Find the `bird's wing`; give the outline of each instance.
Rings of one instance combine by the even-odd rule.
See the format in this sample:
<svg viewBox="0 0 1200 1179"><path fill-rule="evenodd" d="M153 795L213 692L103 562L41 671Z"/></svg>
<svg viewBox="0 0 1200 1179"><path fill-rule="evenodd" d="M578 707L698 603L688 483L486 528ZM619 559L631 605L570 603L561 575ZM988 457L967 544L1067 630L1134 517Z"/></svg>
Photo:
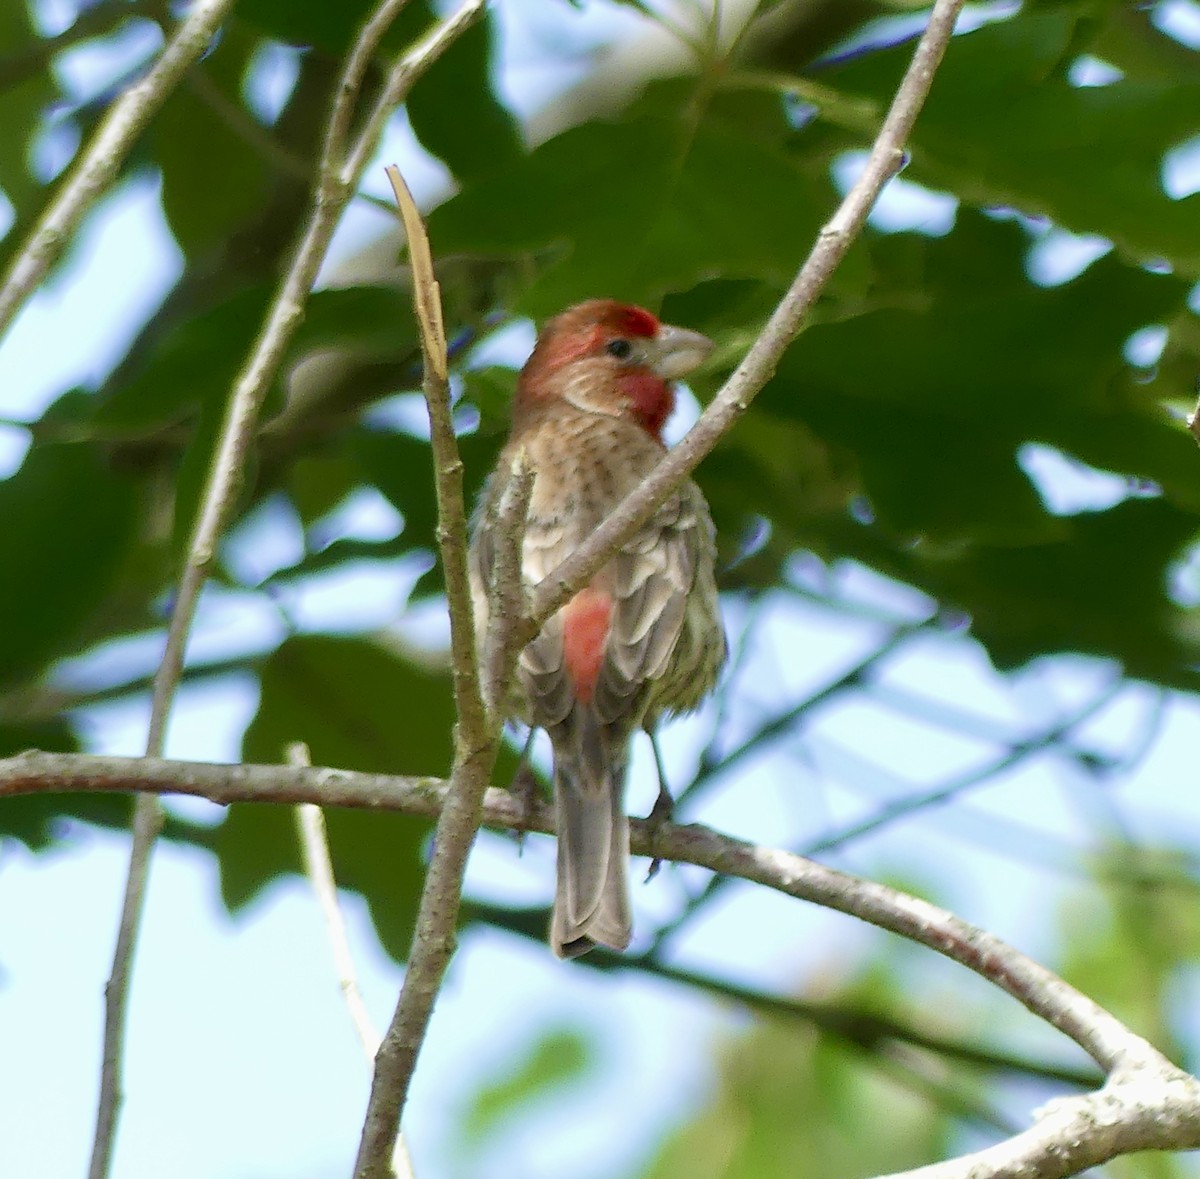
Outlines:
<svg viewBox="0 0 1200 1179"><path fill-rule="evenodd" d="M680 639L699 563L705 550L712 547L712 526L700 491L690 482L669 498L649 522L625 544L612 563L612 587L615 601L605 657L596 686L593 703L602 721L611 722L625 717L639 723L648 685L666 674Z"/></svg>

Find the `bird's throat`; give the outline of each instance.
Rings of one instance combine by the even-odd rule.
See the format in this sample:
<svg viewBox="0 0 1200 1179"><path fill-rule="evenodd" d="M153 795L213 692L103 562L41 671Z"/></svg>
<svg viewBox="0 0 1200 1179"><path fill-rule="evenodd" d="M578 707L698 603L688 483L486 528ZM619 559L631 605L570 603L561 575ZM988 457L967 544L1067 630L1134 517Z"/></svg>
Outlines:
<svg viewBox="0 0 1200 1179"><path fill-rule="evenodd" d="M650 371L641 369L622 374L618 379L621 392L631 403L633 414L638 423L654 437L661 440L661 430L675 408L675 393L673 385Z"/></svg>

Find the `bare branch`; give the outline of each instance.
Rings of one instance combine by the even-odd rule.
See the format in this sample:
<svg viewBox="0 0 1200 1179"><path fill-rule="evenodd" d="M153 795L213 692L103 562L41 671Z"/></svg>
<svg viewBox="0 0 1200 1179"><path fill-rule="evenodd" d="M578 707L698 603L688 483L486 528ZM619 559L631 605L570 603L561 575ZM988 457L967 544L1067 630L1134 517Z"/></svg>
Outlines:
<svg viewBox="0 0 1200 1179"><path fill-rule="evenodd" d="M437 535L450 615L452 668L457 719L453 767L435 832L434 847L421 896L407 969L397 1005L379 1050L354 1173L358 1179L384 1179L418 1055L432 1015L433 1005L454 950L462 886L468 856L483 817L483 797L498 750L499 724L484 706L477 658L467 556L467 521L462 481L462 465L453 428L446 350L439 292L423 222L397 167L386 169L405 223L413 272L414 306L420 329L424 359L423 389L429 414L438 518Z"/></svg>
<svg viewBox="0 0 1200 1179"><path fill-rule="evenodd" d="M479 15L482 0L469 0L455 15L439 24L395 64L362 132L344 154L342 142L367 63L386 27L403 6L395 0L383 0L360 34L343 72L322 153L308 222L250 353L232 389L189 546L167 632L163 658L155 676L146 753L153 758L163 752L167 720L183 668L185 650L199 595L235 502L240 478L248 463L262 402L281 364L340 217L392 111L410 87ZM141 797L135 807L130 862L112 971L106 989L104 1051L90 1179L103 1179L109 1172L120 1095L121 1055L128 998L129 974L142 910L151 849L163 821L156 798ZM193 11L224 12L230 0L198 0ZM207 42L207 36L196 45L196 54Z"/></svg>
<svg viewBox="0 0 1200 1179"><path fill-rule="evenodd" d="M633 852L698 866L755 883L848 914L932 948L986 978L1075 1041L1107 1072L1170 1067L1151 1045L1055 975L994 936L929 903L788 852L759 847L699 826L631 821ZM226 804L241 801L320 804L431 816L440 814L452 788L444 779L360 773L330 768L300 768L271 765L223 765L33 751L0 761L0 798L59 791L178 793ZM495 828L554 833L552 808L545 802L517 799L507 790L489 789L482 807L483 822Z"/></svg>
<svg viewBox="0 0 1200 1179"><path fill-rule="evenodd" d="M25 301L32 294L69 241L87 211L114 180L134 143L192 64L201 55L233 5L233 0L197 0L150 70L113 103L61 186L16 254L0 285L0 336L5 331Z"/></svg>
<svg viewBox="0 0 1200 1179"><path fill-rule="evenodd" d="M1168 1066L1120 1073L1094 1094L1055 1100L1039 1111L1035 1126L990 1148L947 1161L888 1176L881 1179L1063 1179L1124 1154L1147 1150L1180 1150L1200 1147L1200 1081Z"/></svg>
<svg viewBox="0 0 1200 1179"><path fill-rule="evenodd" d="M926 902L790 853L758 847L697 825L655 824L633 819L631 839L634 853L697 865L725 875L738 877L848 914L921 943L958 962L997 985L1076 1042L1106 1071L1166 1064L1154 1048L1073 988L999 939ZM221 803L240 801L305 802L436 816L451 789L445 780L275 766L228 765L33 752L0 761L0 798L51 791L182 793ZM529 807L506 790L488 790L482 812L488 826L553 833L552 809L541 801Z"/></svg>
<svg viewBox="0 0 1200 1179"><path fill-rule="evenodd" d="M105 1179L110 1170L118 1112L123 1099L121 1083L123 1043L128 1004L129 980L143 909L152 850L163 823L161 806L157 797L142 794L135 799L132 824L130 856L110 974L105 986L104 1025L100 1086L88 1179Z"/></svg>
<svg viewBox="0 0 1200 1179"><path fill-rule="evenodd" d="M339 987L368 1065L372 1065L381 1040L372 1022L359 988L347 931L339 903L323 808L313 803L302 803L295 808L298 835L306 873L325 922ZM396 1179L412 1179L413 1171L403 1136L398 1134L392 1160L392 1172ZM302 741L290 744L286 752L288 764L295 767L311 767L310 749Z"/></svg>
<svg viewBox="0 0 1200 1179"><path fill-rule="evenodd" d="M336 884L322 806L311 803L301 803L295 809L297 828L305 869L326 925L339 986L345 1000L350 1017L368 1063L372 1062L380 1041L379 1034L372 1024L360 991L345 925L338 901ZM311 761L307 745L294 742L287 750L288 764L294 767L311 767Z"/></svg>
<svg viewBox="0 0 1200 1179"><path fill-rule="evenodd" d="M1146 1042L1080 992L999 939L922 900L781 851L757 847L700 827L632 822L633 851L737 876L801 899L831 907L928 946L986 978L1081 1045L1110 1076L1106 1085L1097 1092L1052 1103L1034 1128L978 1154L909 1173L903 1179L985 1179L1022 1176L1057 1179L1121 1154L1144 1149L1178 1150L1200 1147L1200 1081L1179 1071ZM445 813L451 789L443 780L275 766L210 764L33 752L0 761L0 798L49 791L129 791L190 794L221 803L240 801L306 802L434 816ZM483 797L482 816L489 826L550 833L553 829L552 808L541 802L532 805L494 788Z"/></svg>
<svg viewBox="0 0 1200 1179"><path fill-rule="evenodd" d="M514 459L496 509L493 533L496 539L496 548L491 575L488 612L489 624L483 652L484 700L492 711L505 699L508 681L519 652L516 640L518 629L527 612L526 595L521 573L523 544L535 473L522 449Z"/></svg>
<svg viewBox="0 0 1200 1179"><path fill-rule="evenodd" d="M756 394L766 384L824 286L862 228L881 189L902 166L904 145L928 93L964 0L937 0L913 57L867 159L864 171L820 233L814 248L748 353L689 432L589 538L537 587L522 638L532 638L540 624L566 602L652 514L674 488L689 475L747 409Z"/></svg>

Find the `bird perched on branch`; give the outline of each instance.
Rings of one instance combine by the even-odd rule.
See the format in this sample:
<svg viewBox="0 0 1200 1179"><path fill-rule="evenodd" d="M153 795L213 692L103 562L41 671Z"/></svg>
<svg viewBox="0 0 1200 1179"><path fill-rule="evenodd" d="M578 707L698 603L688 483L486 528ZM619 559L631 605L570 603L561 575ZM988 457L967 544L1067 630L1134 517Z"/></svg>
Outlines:
<svg viewBox="0 0 1200 1179"><path fill-rule="evenodd" d="M552 744L558 845L556 894L550 934L551 946L560 957L576 957L598 944L623 951L632 937L628 886L629 832L622 802L630 736L641 727L651 732L663 713L692 710L711 691L726 653L715 582L713 525L701 492L690 479L681 484L590 582L549 619L520 655L504 712L548 733ZM645 309L608 300L594 300L570 308L547 323L519 377L509 439L485 488L474 522L470 563L478 635L487 634L489 581L497 549L496 511L518 461L534 472L521 555L521 577L533 588L582 543L666 453L660 432L675 406L674 380L694 370L711 351L711 340L696 332L663 324Z"/></svg>

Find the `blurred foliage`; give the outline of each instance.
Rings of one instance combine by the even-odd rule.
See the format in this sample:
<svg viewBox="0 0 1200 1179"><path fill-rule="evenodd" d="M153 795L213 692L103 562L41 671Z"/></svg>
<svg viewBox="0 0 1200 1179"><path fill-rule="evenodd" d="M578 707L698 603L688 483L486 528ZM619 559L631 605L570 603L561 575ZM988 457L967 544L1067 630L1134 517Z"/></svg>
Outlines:
<svg viewBox="0 0 1200 1179"><path fill-rule="evenodd" d="M1200 531L1200 457L1182 422L1200 366L1200 195L1169 196L1162 181L1166 155L1195 138L1200 56L1159 29L1158 7L1111 0L1046 0L995 16L955 39L915 134L904 179L944 197L944 225L883 210L848 258L753 410L698 473L719 527L725 593L749 604L770 590L802 594L795 558L811 553L827 572L854 561L937 603L931 625L980 645L1000 670L1079 651L1149 684L1196 689L1200 634L1185 570ZM911 3L762 4L762 19L727 51L699 37L690 67L642 86L620 110L573 107L567 128L536 142L500 98L495 10L415 87L407 114L420 144L444 163L456 187L430 214L458 377L468 491L473 495L500 442L513 372L473 352L497 328L597 294L638 301L712 336L719 346L694 391L708 400L751 341L839 198L838 179L869 144L912 47L907 31L887 22ZM89 705L146 692L145 637L159 635L222 408L302 220L340 57L369 6L365 0L247 0L139 144L126 175L160 184L163 217L185 260L178 279L109 374L89 388L62 389L28 430L29 454L0 490L0 747L74 749ZM262 697L242 747L246 759L280 761L287 741L305 739L319 764L437 774L449 765L452 700L442 661L388 636L330 634L287 615L287 589L372 561L413 579L412 606L438 598L429 451L410 410L420 359L396 239L386 238L361 265L314 295L275 389L242 487L235 541L220 554L215 581L277 607L289 637L273 651L251 641L221 664L257 677ZM936 1155L948 1136L941 1106L883 1077L843 1070L844 1047L763 1029L730 1046L710 1116L665 1147L650 1175L793 1174L820 1157L824 1176L898 1167ZM14 219L0 246L9 255L51 189L43 139L89 132L111 91L80 97L57 64L77 45L115 50L170 17L165 4L97 0L58 36L45 36L22 4L0 5L0 182ZM1172 877L1190 900L1186 915L1162 905L1159 887L1083 898L1066 956L1076 979L1169 1043L1164 1013L1178 960L1196 950L1192 864L1120 864L1121 880ZM429 825L396 817L338 812L329 823L339 880L364 894L385 947L402 958L410 935ZM289 817L265 807L236 807L215 829L176 820L167 835L211 850L232 910L299 864ZM40 851L60 839L70 820L123 824L125 800L66 796L5 803L0 831ZM480 1098L473 1123L482 1135L514 1104L584 1066L566 1041L547 1043L511 1079ZM1063 510L1030 473L1031 445L1073 470L1108 472L1109 506ZM1063 232L1102 239L1102 256L1079 271L1048 279L1037 261ZM365 488L399 513L395 536L357 535L336 510ZM299 551L251 573L238 553L258 549L265 509L288 521ZM277 115L253 100L270 52L295 68ZM413 2L384 43L371 77L430 20L434 5ZM889 1149L855 1131L862 1107L888 1110ZM125 651L124 672L81 677L77 657ZM788 701L762 740L803 722L805 701ZM1163 348L1149 359L1130 345L1149 330ZM1136 935L1145 952L1129 961L1122 939ZM508 783L515 760L506 755L495 781Z"/></svg>

